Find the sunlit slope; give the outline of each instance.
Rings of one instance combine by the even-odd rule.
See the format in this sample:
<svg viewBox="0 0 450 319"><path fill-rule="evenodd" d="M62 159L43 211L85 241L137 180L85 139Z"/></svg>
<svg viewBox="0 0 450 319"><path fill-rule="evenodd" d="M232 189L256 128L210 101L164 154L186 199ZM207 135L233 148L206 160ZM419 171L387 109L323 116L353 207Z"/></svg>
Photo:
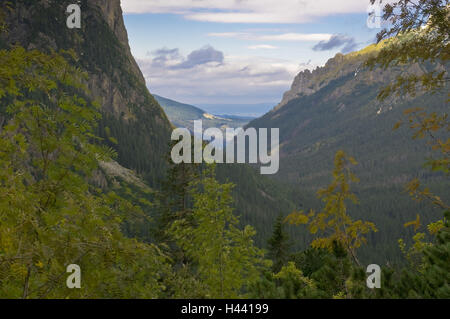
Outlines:
<svg viewBox="0 0 450 319"><path fill-rule="evenodd" d="M402 224L413 219L419 212L427 221L437 217L443 213L424 203L413 202L404 191L405 184L413 179L418 177L441 197L449 199L449 182L442 175L430 173L429 169L424 167L427 158L433 155L423 141L412 139L413 132L406 126L394 131L395 124L405 118L404 111L412 107L425 107L430 111L445 112L446 89L435 95L425 95L418 91L416 97L401 97L395 96L383 102L377 101L377 96L381 88L392 80L401 72L411 72L419 74L425 69L436 68L440 69L444 66L418 65L409 65L401 69L392 69L385 71L378 69L371 71L363 66L364 61L376 48L372 46L362 51L346 55L339 54L323 67L312 72L302 72L297 76L291 91L287 92L282 103L271 112L249 124L250 127L271 127L280 129L280 170L276 178L293 186L299 191L298 202L303 204L304 208L320 207L320 203L315 198L315 193L319 188L327 186L331 180L334 154L341 149L357 159L359 163L355 171L361 182L352 186L361 200L361 205L351 207L351 215L375 222L381 230L369 240L371 247L360 252L364 256L373 255L380 259L397 259L399 252L396 242L406 231Z"/></svg>

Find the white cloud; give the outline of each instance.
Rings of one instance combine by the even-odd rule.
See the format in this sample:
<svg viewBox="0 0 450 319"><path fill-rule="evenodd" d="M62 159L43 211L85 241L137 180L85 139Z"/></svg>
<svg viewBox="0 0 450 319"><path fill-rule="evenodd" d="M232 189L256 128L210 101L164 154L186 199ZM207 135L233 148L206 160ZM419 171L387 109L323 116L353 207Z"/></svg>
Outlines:
<svg viewBox="0 0 450 319"><path fill-rule="evenodd" d="M282 0L284 1L276 0L122 0L122 7L125 13L170 13L183 15L188 19L200 21L218 22L225 23L302 23L309 22L317 18L335 14L356 13L365 13L369 5L369 0Z"/></svg>
<svg viewBox="0 0 450 319"><path fill-rule="evenodd" d="M268 35L260 35L251 33L241 32L224 32L222 33L209 33L208 36L214 37L235 38L244 40L261 41L282 41L301 42L305 42L312 41L310 42L326 41L330 40L333 34L323 33L312 34L296 33L288 33Z"/></svg>
<svg viewBox="0 0 450 319"><path fill-rule="evenodd" d="M289 33L285 33L287 34L271 35L265 35L260 37L259 39L263 41L324 41L329 40L332 35L330 34L324 34L320 33L316 34L311 34Z"/></svg>
<svg viewBox="0 0 450 319"><path fill-rule="evenodd" d="M233 38L237 38L249 40L251 35L251 33L239 32L224 32L220 33L208 33L208 36L214 37Z"/></svg>
<svg viewBox="0 0 450 319"><path fill-rule="evenodd" d="M264 44L260 44L262 45L258 45L248 46L248 48L253 50L266 49L277 49L278 47L272 45Z"/></svg>
<svg viewBox="0 0 450 319"><path fill-rule="evenodd" d="M137 60L152 92L158 94L190 103L226 103L230 101L244 103L255 103L271 101L275 99L280 99L283 92L288 89L295 75L301 70L313 66L301 65L288 61L276 59L257 57L248 57L225 55L222 63L207 63L197 64L190 68L181 68L173 67L187 60L187 57L181 57L173 52L179 52L175 49L162 49L154 52L149 58Z"/></svg>

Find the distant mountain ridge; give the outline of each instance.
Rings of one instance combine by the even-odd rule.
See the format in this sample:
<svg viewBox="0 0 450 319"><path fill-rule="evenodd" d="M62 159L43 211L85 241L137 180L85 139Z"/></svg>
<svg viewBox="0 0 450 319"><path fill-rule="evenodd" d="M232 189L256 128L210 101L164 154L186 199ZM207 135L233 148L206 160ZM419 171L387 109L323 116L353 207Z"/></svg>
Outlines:
<svg viewBox="0 0 450 319"><path fill-rule="evenodd" d="M203 127L204 129L214 127L220 128L222 129L243 127L255 118L249 117L243 117L235 115L217 115L211 114L195 106L178 102L173 100L156 95L154 96L164 110L172 124L177 127L184 128L188 128L192 133L194 128L193 126L195 120L202 120Z"/></svg>
<svg viewBox="0 0 450 319"><path fill-rule="evenodd" d="M210 104L204 103L197 105L201 108L208 111L210 113L219 115L226 114L244 117L250 117L257 118L262 116L271 110L278 102L268 102L264 103L222 103Z"/></svg>

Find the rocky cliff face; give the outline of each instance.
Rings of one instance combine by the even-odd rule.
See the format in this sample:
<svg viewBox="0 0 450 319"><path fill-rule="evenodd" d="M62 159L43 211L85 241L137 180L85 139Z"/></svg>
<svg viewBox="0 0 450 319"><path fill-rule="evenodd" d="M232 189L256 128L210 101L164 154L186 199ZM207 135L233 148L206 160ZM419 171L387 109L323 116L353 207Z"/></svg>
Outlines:
<svg viewBox="0 0 450 319"><path fill-rule="evenodd" d="M110 143L119 153L119 163L128 168L134 169L147 177L151 184L163 174L164 160L171 127L166 115L146 87L144 78L135 60L131 54L119 0L85 0L77 1L81 8L81 29L69 29L66 25L67 15L66 10L68 5L75 2L72 0L17 0L11 2L11 10L7 10L6 20L8 31L0 40L0 45L4 47L13 44L18 44L29 49L38 49L45 52L52 50L73 50L79 59L78 66L89 74L87 86L91 92L91 98L101 103L103 115L99 134L108 141L117 140L118 144Z"/></svg>
<svg viewBox="0 0 450 319"><path fill-rule="evenodd" d="M370 70L363 65L368 56L379 49L379 46L372 45L361 51L352 53L345 55L339 53L333 58L329 60L323 67L319 67L312 71L306 70L299 73L295 78L290 90L285 93L281 102L276 106L275 110L280 109L291 101L302 96L308 96L313 94L324 88L333 81L348 75L353 75L353 80L348 82L346 86L339 92L335 92L337 96L342 93L349 92L362 83L370 85L378 83L390 83L398 73L390 71L384 71L380 69ZM422 67L417 64L406 67L404 71L417 74L423 74Z"/></svg>
<svg viewBox="0 0 450 319"><path fill-rule="evenodd" d="M145 84L145 80L134 58L131 53L128 40L128 35L124 24L123 15L120 4L120 0L92 0L87 2L91 8L95 7L102 13L102 17L109 27L122 47L123 47L123 53L128 60L129 71L134 75L139 82ZM125 112L125 119L128 119L134 115L130 114L127 109L123 109L122 106L132 103L143 103L142 99L133 92L128 92L129 94L124 97L117 88L114 87L109 79L106 79L101 76L94 76L90 82L90 87L97 98L103 98L103 104L112 106L111 110L116 114L120 114L120 112Z"/></svg>
<svg viewBox="0 0 450 319"><path fill-rule="evenodd" d="M334 72L333 76L329 75L326 79L322 79L338 65L342 66L345 61L345 56L341 54L337 54L336 56L328 61L325 66L316 69L312 71L306 70L301 72L296 76L290 89L290 90L285 93L282 100L276 108L277 110L291 101L303 95L306 96L313 94L327 85L330 81L339 77L355 71L358 67L357 63L353 65L348 65L344 68L341 68L338 72Z"/></svg>
<svg viewBox="0 0 450 319"><path fill-rule="evenodd" d="M124 47L124 52L129 59L133 74L137 76L141 82L146 82L134 58L131 53L129 45L128 36L124 23L123 14L120 4L120 0L97 0L93 1L96 5L101 11L105 20L110 28L114 33L120 43Z"/></svg>

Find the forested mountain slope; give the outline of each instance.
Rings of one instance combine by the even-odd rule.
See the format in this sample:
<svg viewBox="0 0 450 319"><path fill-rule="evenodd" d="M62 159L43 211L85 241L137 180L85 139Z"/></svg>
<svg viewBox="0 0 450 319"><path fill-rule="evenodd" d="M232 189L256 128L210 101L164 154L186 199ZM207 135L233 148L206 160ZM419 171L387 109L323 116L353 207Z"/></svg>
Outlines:
<svg viewBox="0 0 450 319"><path fill-rule="evenodd" d="M9 2L10 10L5 7L7 31L0 36L1 48L17 44L29 49L37 49L44 52L64 50L72 50L78 58L78 68L88 73L88 87L92 94L86 99L98 101L101 105L102 117L99 123L98 134L103 138L103 142L117 151L118 155L117 161L123 168L113 163L103 170L107 175L116 170L112 176L96 176L99 185L114 184L115 176L127 175L127 169L132 169L142 178L145 183L157 191L161 183L166 177L166 172L172 126L164 111L147 89L144 78L130 51L127 33L123 20L120 0L83 0L79 2L82 13L81 29L70 29L66 27L66 7L74 1L48 0L19 0ZM257 230L257 237L259 244L264 245L271 232L273 222L279 212L289 212L294 206L288 199L287 191L275 185L273 181L263 177L246 165L223 165L218 168L218 177L222 182L229 181L236 184L233 195L237 214L243 216L242 222L254 225ZM128 193L140 193L140 189L136 185L127 189ZM1 114L6 111L3 107L0 111L0 125L2 119ZM149 200L154 200L152 194L147 194ZM153 214L150 208L149 214Z"/></svg>
<svg viewBox="0 0 450 319"><path fill-rule="evenodd" d="M247 126L261 128L280 128L280 171L275 177L292 185L299 192L298 203L306 210L320 206L320 202L315 199L315 192L329 184L334 154L341 149L359 162L355 172L360 179L360 183L352 185L361 201L360 205L350 208L351 214L356 217L375 222L380 231L369 238L369 247L360 251L361 257L377 256L375 261L396 260L400 253L395 242L407 232L402 224L412 219L420 212L428 222L442 213L425 204L413 201L405 191L405 185L417 177L440 196L446 199L450 197L448 180L424 167L427 158L434 154L423 152L428 149L423 141L412 139L413 132L406 126L394 131L395 123L405 119L404 110L415 107L426 107L429 112L436 111L445 112L446 93L427 95L418 92L417 96L402 98L395 96L383 102L377 100L378 92L401 72L420 75L425 70L435 69L442 70L445 66L420 65L416 64L385 71L378 69L370 70L362 65L371 53L379 49L380 45L346 55L338 54L323 67L315 70L302 72L296 78L291 90L285 94L283 101L272 111Z"/></svg>
<svg viewBox="0 0 450 319"><path fill-rule="evenodd" d="M29 49L36 48L44 52L72 49L79 58L79 67L88 73L88 86L93 98L101 103L103 116L100 126L100 135L110 141L117 141L117 143L110 143L118 152L119 161L122 165L135 170L145 178L151 185L155 185L164 171L164 155L167 150L167 143L160 143L169 139L171 126L164 112L149 93L143 76L131 54L119 0L81 1L82 15L81 29L70 29L66 27L66 8L72 1L31 1L21 0L11 2L12 9L8 11L7 21L9 28L1 42L8 44L19 44Z"/></svg>

